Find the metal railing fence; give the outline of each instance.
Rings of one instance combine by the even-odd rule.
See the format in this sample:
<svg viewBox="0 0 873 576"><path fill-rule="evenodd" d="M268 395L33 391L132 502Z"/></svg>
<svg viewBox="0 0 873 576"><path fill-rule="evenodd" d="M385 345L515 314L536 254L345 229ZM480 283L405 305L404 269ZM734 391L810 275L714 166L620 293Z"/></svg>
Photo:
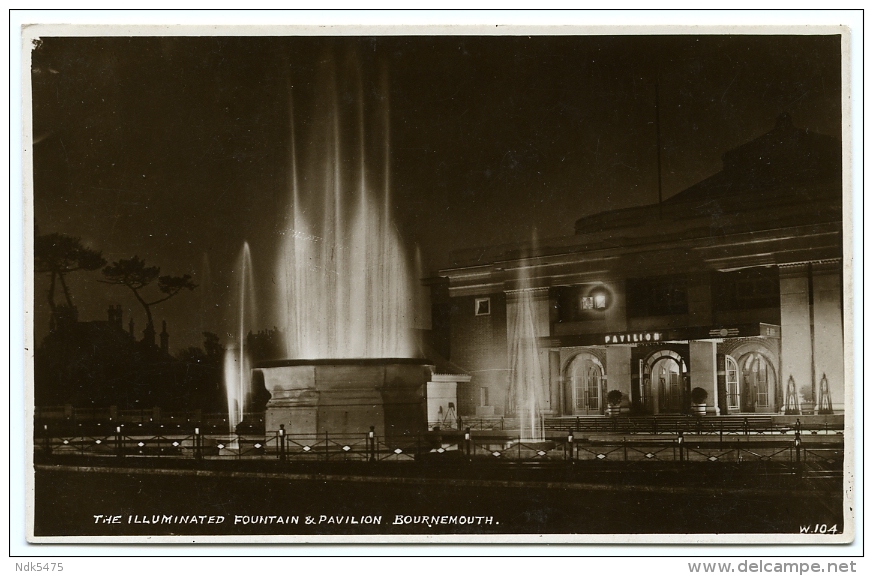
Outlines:
<svg viewBox="0 0 873 576"><path fill-rule="evenodd" d="M138 428L118 425L110 434L88 435L55 435L46 425L34 440L34 455L41 457L85 456L99 458L118 458L202 460L238 460L298 462L495 462L536 463L557 462L624 463L633 464L651 462L725 463L760 462L789 468L798 464L829 470L841 470L844 456L842 438L804 438L797 429L790 438L776 436L747 439L687 435L681 431L676 435L645 439L636 437L608 438L593 440L577 437L571 428L564 436L533 440L472 430L429 432L425 434L388 436L376 434L373 428L364 433L295 435L287 434L283 428L273 433L251 435L243 434L220 434L198 427L191 433L141 434Z"/></svg>

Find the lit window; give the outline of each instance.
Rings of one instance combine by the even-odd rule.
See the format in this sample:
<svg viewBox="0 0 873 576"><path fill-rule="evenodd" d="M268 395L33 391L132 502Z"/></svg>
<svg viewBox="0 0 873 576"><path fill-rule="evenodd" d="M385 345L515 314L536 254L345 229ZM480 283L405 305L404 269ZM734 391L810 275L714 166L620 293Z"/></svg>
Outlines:
<svg viewBox="0 0 873 576"><path fill-rule="evenodd" d="M592 296L581 297L581 310L602 310L606 308L606 300L607 302L606 294L602 293L597 293Z"/></svg>
<svg viewBox="0 0 873 576"><path fill-rule="evenodd" d="M490 315L490 298L477 298L475 301L475 315L478 316Z"/></svg>
<svg viewBox="0 0 873 576"><path fill-rule="evenodd" d="M736 360L730 356L726 354L725 359L727 402L728 410L740 411L740 405L739 370Z"/></svg>

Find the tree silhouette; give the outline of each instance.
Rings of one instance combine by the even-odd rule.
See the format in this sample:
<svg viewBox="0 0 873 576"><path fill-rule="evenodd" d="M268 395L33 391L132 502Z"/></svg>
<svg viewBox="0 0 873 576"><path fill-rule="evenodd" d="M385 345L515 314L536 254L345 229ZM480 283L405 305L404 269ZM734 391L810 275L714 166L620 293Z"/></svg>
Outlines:
<svg viewBox="0 0 873 576"><path fill-rule="evenodd" d="M73 301L70 291L65 279L65 275L78 271L91 271L99 269L107 263L100 252L83 246L80 239L62 234L56 233L40 235L36 226L34 238L34 246L35 272L49 274L51 279L47 297L52 312L56 312L57 306L54 299L56 282L60 282L67 306L73 308Z"/></svg>
<svg viewBox="0 0 873 576"><path fill-rule="evenodd" d="M128 259L121 259L103 268L104 283L124 286L131 290L137 300L144 308L147 318L146 332L154 333L154 328L151 307L161 303L175 296L185 289L192 290L198 286L191 281L191 275L175 276L160 276L160 268L156 266L147 266L144 260L135 255ZM152 284L157 280L157 286L162 296L154 300L147 301L141 292L148 286Z"/></svg>

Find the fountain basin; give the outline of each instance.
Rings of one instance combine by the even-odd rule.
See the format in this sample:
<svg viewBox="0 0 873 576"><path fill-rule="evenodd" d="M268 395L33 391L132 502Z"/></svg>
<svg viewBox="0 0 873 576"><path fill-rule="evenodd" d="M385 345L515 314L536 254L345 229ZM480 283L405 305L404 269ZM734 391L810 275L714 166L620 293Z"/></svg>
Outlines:
<svg viewBox="0 0 873 576"><path fill-rule="evenodd" d="M267 435L275 434L283 424L287 435L322 435L326 433L332 436L366 434L372 425L377 436L389 439L418 435L427 431L426 418L426 387L433 368L423 359L389 359L335 359L270 361L258 364L255 369L263 374L265 386L271 397L266 406L265 422Z"/></svg>

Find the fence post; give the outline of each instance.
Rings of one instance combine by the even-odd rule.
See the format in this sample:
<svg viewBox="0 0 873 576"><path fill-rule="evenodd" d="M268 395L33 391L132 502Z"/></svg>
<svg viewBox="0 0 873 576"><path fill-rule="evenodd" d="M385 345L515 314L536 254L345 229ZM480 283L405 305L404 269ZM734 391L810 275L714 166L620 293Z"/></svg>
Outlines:
<svg viewBox="0 0 873 576"><path fill-rule="evenodd" d="M120 425L116 427L116 431L115 440L117 455L118 459L123 457L123 450L122 429Z"/></svg>
<svg viewBox="0 0 873 576"><path fill-rule="evenodd" d="M199 462L202 458L202 440L200 430L200 426L195 427L194 434L195 434L194 438L195 458Z"/></svg>
<svg viewBox="0 0 873 576"><path fill-rule="evenodd" d="M51 444L51 438L48 429L48 425L44 424L45 449L46 456L50 456L52 451Z"/></svg>
<svg viewBox="0 0 873 576"><path fill-rule="evenodd" d="M286 458L285 433L284 424L280 424L278 432L279 448L279 453L280 461L285 463Z"/></svg>
<svg viewBox="0 0 873 576"><path fill-rule="evenodd" d="M744 435L748 437L749 435L749 422L747 417L744 417L743 422L743 427Z"/></svg>
<svg viewBox="0 0 873 576"><path fill-rule="evenodd" d="M572 428L568 429L567 443L568 455L571 462L575 461L573 457L574 441L574 432Z"/></svg>
<svg viewBox="0 0 873 576"><path fill-rule="evenodd" d="M685 462L684 445L684 432L680 430L678 436L678 442L679 450L680 462Z"/></svg>
<svg viewBox="0 0 873 576"><path fill-rule="evenodd" d="M802 469L801 456L801 436L799 430L795 432L794 447L795 445L795 454L797 470L799 471Z"/></svg>
<svg viewBox="0 0 873 576"><path fill-rule="evenodd" d="M466 455L469 461L471 454L471 436L470 429L471 428L467 427L464 434L465 450Z"/></svg>
<svg viewBox="0 0 873 576"><path fill-rule="evenodd" d="M376 461L375 455L376 451L375 446L375 437L374 426L371 425L368 434L368 458L371 463Z"/></svg>

